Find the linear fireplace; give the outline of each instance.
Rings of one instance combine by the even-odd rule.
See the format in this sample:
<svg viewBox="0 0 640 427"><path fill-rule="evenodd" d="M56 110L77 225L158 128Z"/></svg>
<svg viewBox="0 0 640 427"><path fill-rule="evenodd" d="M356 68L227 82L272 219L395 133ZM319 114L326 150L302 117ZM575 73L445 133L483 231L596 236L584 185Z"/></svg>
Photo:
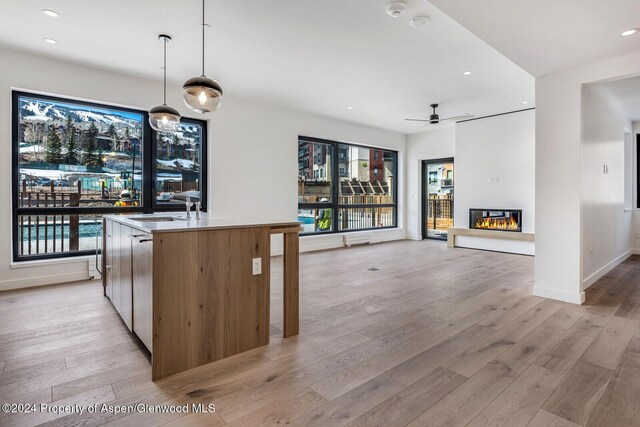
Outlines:
<svg viewBox="0 0 640 427"><path fill-rule="evenodd" d="M522 210L501 210L479 209L470 209L469 218L469 228L474 229L498 230L503 231L522 232Z"/></svg>

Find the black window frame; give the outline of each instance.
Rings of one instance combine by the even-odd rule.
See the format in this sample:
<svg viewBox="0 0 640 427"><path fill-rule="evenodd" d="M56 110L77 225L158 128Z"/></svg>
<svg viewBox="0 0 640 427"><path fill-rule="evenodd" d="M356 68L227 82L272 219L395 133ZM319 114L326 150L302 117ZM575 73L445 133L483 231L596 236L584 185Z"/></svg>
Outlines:
<svg viewBox="0 0 640 427"><path fill-rule="evenodd" d="M96 255L101 253L101 249L28 255L19 255L19 242L18 223L20 215L97 215L165 212L174 211L182 206L178 204L158 204L154 197L156 184L157 156L156 132L151 127L149 123L149 115L147 111L91 101L79 100L59 96L19 90L12 90L11 121L11 137L12 175L11 179L12 209L12 259L15 263L41 260L69 258ZM141 141L142 151L142 206L118 207L66 207L44 208L29 208L19 207L20 172L19 153L19 100L22 96L45 101L58 102L138 114L142 116L142 137ZM202 211L207 212L207 189L208 165L207 150L208 122L204 120L182 118L181 122L199 124L202 130L202 137L200 145L200 191L202 206Z"/></svg>
<svg viewBox="0 0 640 427"><path fill-rule="evenodd" d="M394 208L393 226L376 227L347 230L339 230L336 224L338 221L332 221L330 231L304 233L300 233L300 237L313 236L317 236L355 232L391 229L398 229L398 151L390 149L375 147L349 142L328 140L319 138L303 136L298 136L298 165L299 163L299 142L315 143L328 145L332 146L331 191L331 202L303 203L298 202L298 209L324 209L328 208L333 210L333 218L337 218L337 214L340 209L376 208L374 207L382 208L389 207ZM338 186L340 183L339 160L340 159L339 150L339 146L349 146L392 153L394 154L393 175L395 182L393 188L393 203L389 204L339 204L339 190Z"/></svg>

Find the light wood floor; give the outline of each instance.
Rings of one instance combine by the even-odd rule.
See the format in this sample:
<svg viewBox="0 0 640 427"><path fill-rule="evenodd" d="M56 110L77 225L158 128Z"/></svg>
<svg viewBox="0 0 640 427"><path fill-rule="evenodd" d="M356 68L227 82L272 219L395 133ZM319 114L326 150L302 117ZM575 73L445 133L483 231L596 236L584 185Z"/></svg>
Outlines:
<svg viewBox="0 0 640 427"><path fill-rule="evenodd" d="M511 426L640 425L640 257L630 258L587 291L587 305L578 307L531 296L534 258L462 249L448 249L443 242L407 241L301 255L301 336L285 340L279 338L282 311L280 259L274 258L272 333L271 345L152 383L149 363L102 294L100 283L93 282L0 293L0 402L132 405L138 403L160 404L215 403L217 411L212 414L90 414L59 416L52 413L0 414L0 426L48 423L52 425L220 425L247 426L285 424L297 425L356 426L498 425Z"/></svg>

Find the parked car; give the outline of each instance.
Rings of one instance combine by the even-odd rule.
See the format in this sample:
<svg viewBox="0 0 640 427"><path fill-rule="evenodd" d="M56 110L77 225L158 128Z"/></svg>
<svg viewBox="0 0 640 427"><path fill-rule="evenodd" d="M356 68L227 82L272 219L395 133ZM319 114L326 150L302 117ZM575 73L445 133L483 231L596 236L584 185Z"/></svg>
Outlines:
<svg viewBox="0 0 640 427"><path fill-rule="evenodd" d="M59 179L54 181L56 186L65 187L69 187L70 185L70 181L67 179Z"/></svg>
<svg viewBox="0 0 640 427"><path fill-rule="evenodd" d="M37 185L44 186L52 185L51 184L51 178L41 177L37 179Z"/></svg>

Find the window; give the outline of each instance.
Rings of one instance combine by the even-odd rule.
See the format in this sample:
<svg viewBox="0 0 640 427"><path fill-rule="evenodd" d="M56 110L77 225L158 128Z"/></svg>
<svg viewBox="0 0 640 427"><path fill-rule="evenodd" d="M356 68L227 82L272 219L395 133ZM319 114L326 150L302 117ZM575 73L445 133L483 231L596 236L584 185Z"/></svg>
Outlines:
<svg viewBox="0 0 640 427"><path fill-rule="evenodd" d="M13 257L15 261L94 254L96 250L96 236L101 228L102 214L141 212L148 213L158 210L176 209L176 204L183 204L186 196L204 201L206 194L203 187L205 169L199 160L205 157L206 122L185 119L180 131L173 134L158 134L150 129L147 112L13 91Z"/></svg>
<svg viewBox="0 0 640 427"><path fill-rule="evenodd" d="M318 234L397 227L397 192L395 181L397 166L397 152L388 150L371 149L366 147L300 136L298 146L298 156L299 174L298 181L299 221L303 222L304 234ZM317 170L322 170L323 174L312 173Z"/></svg>
<svg viewBox="0 0 640 427"><path fill-rule="evenodd" d="M201 122L182 118L179 131L174 133L155 133L156 160L154 173L155 181L155 199L157 206L172 207L185 204L188 195L192 202L202 201L202 186L207 183L202 177L201 150L205 140L205 128Z"/></svg>

